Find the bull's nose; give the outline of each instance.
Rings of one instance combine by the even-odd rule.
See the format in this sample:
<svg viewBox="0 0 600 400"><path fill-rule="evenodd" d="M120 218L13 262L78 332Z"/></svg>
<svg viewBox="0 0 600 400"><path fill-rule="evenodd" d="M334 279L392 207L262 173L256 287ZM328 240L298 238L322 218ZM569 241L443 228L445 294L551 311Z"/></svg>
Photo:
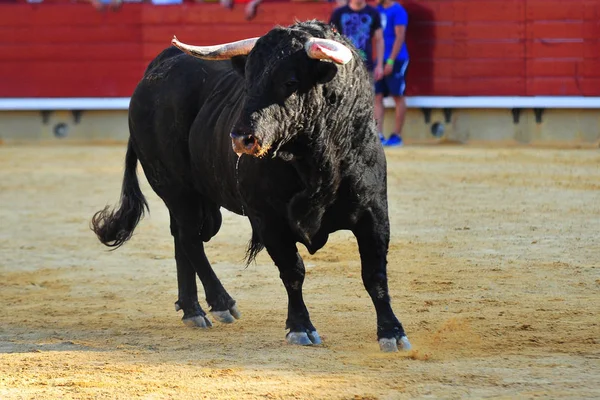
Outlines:
<svg viewBox="0 0 600 400"><path fill-rule="evenodd" d="M230 135L232 139L232 146L235 153L239 155L243 154L256 155L260 150L260 144L256 137L252 134L240 134L233 131Z"/></svg>

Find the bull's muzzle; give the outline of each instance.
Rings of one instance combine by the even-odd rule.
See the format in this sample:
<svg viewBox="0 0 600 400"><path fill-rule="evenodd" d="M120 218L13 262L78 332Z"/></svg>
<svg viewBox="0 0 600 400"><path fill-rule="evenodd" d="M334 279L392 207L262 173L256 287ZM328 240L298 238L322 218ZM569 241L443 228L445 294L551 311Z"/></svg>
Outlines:
<svg viewBox="0 0 600 400"><path fill-rule="evenodd" d="M232 139L232 147L234 152L239 156L243 154L249 154L247 155L257 156L261 154L261 145L259 141L253 134L232 132L230 135Z"/></svg>

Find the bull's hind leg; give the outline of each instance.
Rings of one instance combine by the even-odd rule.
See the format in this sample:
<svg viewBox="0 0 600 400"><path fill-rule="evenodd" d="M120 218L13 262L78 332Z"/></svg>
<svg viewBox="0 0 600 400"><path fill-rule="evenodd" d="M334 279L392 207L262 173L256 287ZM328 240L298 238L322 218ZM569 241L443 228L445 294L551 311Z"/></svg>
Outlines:
<svg viewBox="0 0 600 400"><path fill-rule="evenodd" d="M269 254L280 271L280 276L286 289L288 296L288 316L286 322L286 328L290 330L286 337L289 344L305 345L320 344L321 340L315 328L310 320L309 313L306 307L303 299L302 290L305 274L305 269L303 261L293 241L289 241L277 240L277 241L264 244Z"/></svg>
<svg viewBox="0 0 600 400"><path fill-rule="evenodd" d="M405 350L409 350L411 346L407 338L402 325L394 314L390 302L388 287L386 265L387 267L387 254L390 236L387 212L374 206L359 220L353 232L357 239L361 259L362 277L363 283L375 306L377 317L377 336L381 350L386 352L397 351L399 345Z"/></svg>
<svg viewBox="0 0 600 400"><path fill-rule="evenodd" d="M221 222L219 209L210 210L201 206L202 202L194 195L190 195L179 201L170 201L166 202L171 214L171 231L175 241L179 295L176 305L177 310L181 309L185 312L183 319L186 324L194 326L205 327L211 325L204 312L198 304L196 284L194 272L197 274L203 285L207 302L214 317L221 322L230 323L240 316L236 303L227 292L214 272L206 256L202 240L209 240L218 231ZM206 214L212 211L218 213L218 216Z"/></svg>
<svg viewBox="0 0 600 400"><path fill-rule="evenodd" d="M180 241L178 237L178 231L177 224L171 216L171 232L174 238L175 256L177 267L178 299L175 303L175 307L176 311L182 310L184 315L182 319L185 324L189 326L195 326L204 328L212 326L212 324L199 304L197 293L197 288L194 268L184 252Z"/></svg>

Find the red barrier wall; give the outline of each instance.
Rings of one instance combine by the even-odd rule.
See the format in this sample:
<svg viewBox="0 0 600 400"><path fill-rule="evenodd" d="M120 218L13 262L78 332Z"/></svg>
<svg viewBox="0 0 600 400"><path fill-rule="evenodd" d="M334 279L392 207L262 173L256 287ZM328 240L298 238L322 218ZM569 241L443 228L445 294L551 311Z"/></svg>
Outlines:
<svg viewBox="0 0 600 400"><path fill-rule="evenodd" d="M99 12L87 4L0 4L0 97L129 97L150 59L168 45L173 33L184 41L201 44L229 41L263 34L273 26L311 18L327 19L334 6L330 3L265 3L256 19L250 23L244 20L242 6L229 11L216 4L190 4L167 6L154 6L146 4L126 4L118 11ZM409 13L408 43L411 59L408 74L407 95L600 95L600 3L594 0L402 0Z"/></svg>
<svg viewBox="0 0 600 400"><path fill-rule="evenodd" d="M596 0L404 0L404 4L409 14L409 25L407 40L412 59L408 79L408 94L433 95L521 95L525 96L542 95L600 96L600 1Z"/></svg>

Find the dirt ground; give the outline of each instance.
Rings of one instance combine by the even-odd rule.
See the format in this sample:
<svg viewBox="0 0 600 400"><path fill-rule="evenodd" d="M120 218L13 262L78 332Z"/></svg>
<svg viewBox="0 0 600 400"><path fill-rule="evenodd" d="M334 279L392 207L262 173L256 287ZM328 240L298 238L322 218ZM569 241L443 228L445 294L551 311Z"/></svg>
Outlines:
<svg viewBox="0 0 600 400"><path fill-rule="evenodd" d="M225 211L222 232L207 245L207 253L226 288L237 301L243 318L230 325L216 324L210 331L184 327L173 305L178 293L167 210L143 180L142 188L150 203L151 215L143 219L131 241L113 253L101 245L87 226L92 213L118 199L125 146L5 147L0 148L0 399L385 399L420 398L600 398L600 151L590 150L497 149L465 147L412 147L388 150L390 211L392 240L389 256L389 276L393 305L415 348L410 352L381 354L377 346L374 308L361 283L359 259L354 238L347 232L334 233L326 247L312 257L302 248L308 273L305 285L305 300L325 344L313 347L298 347L285 344L286 295L275 267L264 253L247 269L241 262L250 231L248 221Z"/></svg>

